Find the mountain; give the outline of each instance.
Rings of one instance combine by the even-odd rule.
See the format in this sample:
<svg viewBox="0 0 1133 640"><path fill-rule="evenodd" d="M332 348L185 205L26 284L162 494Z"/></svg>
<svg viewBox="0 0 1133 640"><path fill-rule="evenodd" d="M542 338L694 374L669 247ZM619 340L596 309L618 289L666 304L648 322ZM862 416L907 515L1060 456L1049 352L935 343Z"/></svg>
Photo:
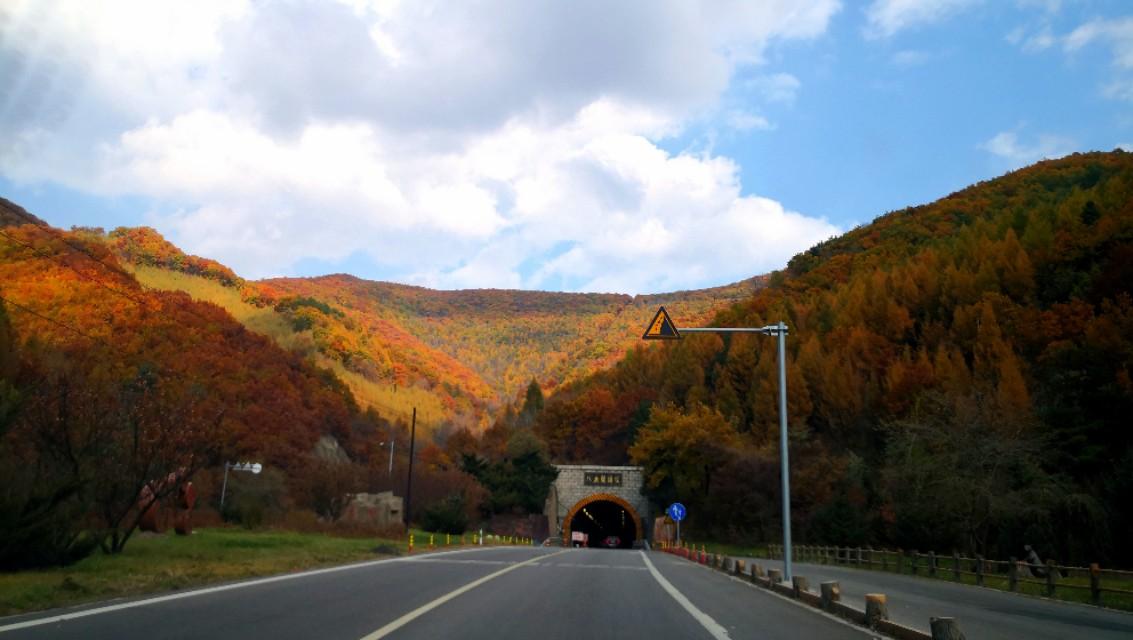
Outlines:
<svg viewBox="0 0 1133 640"><path fill-rule="evenodd" d="M801 541L822 544L881 544L941 552L957 549L998 557L1016 556L1025 541L1064 561L1133 563L1133 554L1121 544L1133 526L1133 431L1128 428L1133 396L1133 155L1116 150L1047 161L971 187L927 205L896 211L802 253L752 296L715 316L715 326L761 326L783 320L789 325L787 364L794 530ZM560 389L547 402L535 428L558 461L632 461L646 466L652 496L659 504L680 499L697 518L689 524L699 535L774 540L779 526L777 365L776 341L768 337L708 335L633 351L611 369Z"/></svg>
<svg viewBox="0 0 1133 640"><path fill-rule="evenodd" d="M332 436L354 454L362 450L362 442L380 426L378 420L359 409L351 393L337 378L245 327L216 305L198 302L181 292L159 291L143 287L108 248L102 232L81 229L65 232L52 228L5 202L6 216L0 230L0 348L14 364L0 372L24 400L15 403L24 415L34 417L37 409L59 402L60 419L87 403L111 402L117 391L95 392L131 379L156 401L180 396L184 401L169 417L179 421L178 437L190 437L196 418L214 416L218 430L215 453L234 456L256 453L275 466L297 468L322 436Z"/></svg>
<svg viewBox="0 0 1133 640"><path fill-rule="evenodd" d="M655 306L679 303L683 313L678 320L690 324L704 322L720 309L747 297L766 280L758 277L722 287L655 295L585 294L506 290L437 291L420 287L364 280L343 274L311 278L277 278L257 282L247 281L213 260L186 255L150 228L119 228L103 236L108 246L142 284L157 290L177 290L220 305L251 330L270 337L281 346L337 373L362 404L391 417L406 418L415 406L427 427L442 423L478 430L486 426L500 409L515 401L533 379L546 391L611 365L635 343Z"/></svg>

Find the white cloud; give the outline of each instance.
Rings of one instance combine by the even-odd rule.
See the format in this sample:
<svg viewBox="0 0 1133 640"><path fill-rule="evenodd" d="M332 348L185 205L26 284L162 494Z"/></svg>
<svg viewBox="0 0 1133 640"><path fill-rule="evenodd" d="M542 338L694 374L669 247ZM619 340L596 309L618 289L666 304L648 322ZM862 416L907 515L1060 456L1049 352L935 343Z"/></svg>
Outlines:
<svg viewBox="0 0 1133 640"><path fill-rule="evenodd" d="M1060 157L1069 153L1075 149L1074 141L1066 137L1048 134L1040 134L1033 143L1028 144L1020 141L1016 132L1006 131L997 134L981 145L983 149L1004 160L1012 168L1018 168L1041 160Z"/></svg>
<svg viewBox="0 0 1133 640"><path fill-rule="evenodd" d="M1109 20L1096 20L1083 24L1070 33L1064 40L1064 47L1066 51L1071 52L1076 51L1094 42L1104 42L1111 47L1114 57L1114 64L1120 68L1133 69L1133 17L1126 17Z"/></svg>
<svg viewBox="0 0 1133 640"><path fill-rule="evenodd" d="M1133 142L1127 142L1125 143L1120 143L1114 146L1115 148L1127 152L1133 152Z"/></svg>
<svg viewBox="0 0 1133 640"><path fill-rule="evenodd" d="M362 252L398 278L441 287L520 287L639 292L718 284L780 267L792 254L839 231L823 220L805 217L767 199L742 194L738 168L725 156L667 152L658 145L708 110L739 130L767 129L771 123L748 108L718 110L721 98L738 69L765 68L764 51L774 42L819 36L840 6L835 0L779 0L748 5L690 5L682 2L576 3L502 1L487 7L373 0L267 5L218 1L169 12L150 2L23 2L10 9L0 47L0 65L15 69L16 87L48 85L71 96L34 99L25 89L0 99L0 134L16 142L0 148L0 174L22 182L49 181L104 195L141 194L178 211L151 221L189 251L216 258L251 277L290 273L301 260L339 261ZM793 101L800 82L789 74L763 72L759 89L767 102ZM73 105L52 116L43 104Z"/></svg>
<svg viewBox="0 0 1133 640"><path fill-rule="evenodd" d="M1117 73L1113 80L1106 84L1101 91L1103 96L1128 102L1133 102L1133 16L1106 20L1099 19L1088 22L1078 27L1063 39L1063 48L1068 53L1074 53L1094 43L1109 45L1113 58L1113 64L1117 69Z"/></svg>
<svg viewBox="0 0 1133 640"><path fill-rule="evenodd" d="M866 34L870 37L889 37L904 29L935 23L951 17L979 1L980 0L874 0L866 10L867 25Z"/></svg>
<svg viewBox="0 0 1133 640"><path fill-rule="evenodd" d="M1021 50L1027 53L1036 53L1044 51L1057 44L1057 39L1053 34L1049 25L1045 25L1029 34L1023 28L1012 32L1007 39L1009 43L1019 46Z"/></svg>
<svg viewBox="0 0 1133 640"><path fill-rule="evenodd" d="M772 129L773 125L763 116L749 112L737 110L728 112L727 121L730 127L739 131L764 130Z"/></svg>
<svg viewBox="0 0 1133 640"><path fill-rule="evenodd" d="M916 50L902 50L895 53L891 59L896 66L908 68L921 65L927 62L932 57L927 52Z"/></svg>
<svg viewBox="0 0 1133 640"><path fill-rule="evenodd" d="M746 85L767 102L791 104L794 102L801 85L800 81L793 75L786 73L777 73L758 76L747 81Z"/></svg>

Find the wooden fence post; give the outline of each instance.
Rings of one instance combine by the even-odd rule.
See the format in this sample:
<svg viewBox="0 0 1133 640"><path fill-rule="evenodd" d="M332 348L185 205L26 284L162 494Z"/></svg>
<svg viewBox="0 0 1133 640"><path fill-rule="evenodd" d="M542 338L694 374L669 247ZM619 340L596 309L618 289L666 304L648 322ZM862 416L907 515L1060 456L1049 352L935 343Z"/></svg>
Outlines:
<svg viewBox="0 0 1133 640"><path fill-rule="evenodd" d="M882 562L881 560L882 567L882 571L888 571L888 551L884 550L880 551Z"/></svg>
<svg viewBox="0 0 1133 640"><path fill-rule="evenodd" d="M1090 580L1091 602L1096 605L1101 605L1100 577L1100 567L1098 563L1090 563Z"/></svg>
<svg viewBox="0 0 1133 640"><path fill-rule="evenodd" d="M856 550L856 565L860 567L862 563L862 549L859 545Z"/></svg>
<svg viewBox="0 0 1133 640"><path fill-rule="evenodd" d="M911 563L912 575L917 575L918 569L918 552L914 549L911 553Z"/></svg>
<svg viewBox="0 0 1133 640"><path fill-rule="evenodd" d="M937 564L935 552L930 551L928 555L929 561L929 575L932 577L936 577L937 571Z"/></svg>
<svg viewBox="0 0 1133 640"><path fill-rule="evenodd" d="M953 564L954 580L961 581L961 575L960 556L958 552L954 550L953 557Z"/></svg>
<svg viewBox="0 0 1133 640"><path fill-rule="evenodd" d="M1056 583L1056 573L1057 569L1054 561L1048 559L1047 563L1046 578L1046 591L1048 597L1052 597L1055 595Z"/></svg>
<svg viewBox="0 0 1133 640"><path fill-rule="evenodd" d="M976 554L976 583L979 587L984 585L984 559L981 554Z"/></svg>
<svg viewBox="0 0 1133 640"><path fill-rule="evenodd" d="M1009 557L1009 563L1008 573L1009 591L1016 592L1018 577L1018 568L1016 559L1013 555Z"/></svg>

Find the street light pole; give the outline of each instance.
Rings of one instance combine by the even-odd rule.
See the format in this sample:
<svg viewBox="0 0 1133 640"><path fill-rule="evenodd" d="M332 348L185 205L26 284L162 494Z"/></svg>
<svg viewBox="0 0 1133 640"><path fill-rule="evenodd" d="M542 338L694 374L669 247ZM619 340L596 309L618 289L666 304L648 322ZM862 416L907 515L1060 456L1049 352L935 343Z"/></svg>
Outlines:
<svg viewBox="0 0 1133 640"><path fill-rule="evenodd" d="M248 462L240 463L231 463L226 461L224 466L225 470L222 488L222 493L220 501L220 508L222 512L226 496L226 492L229 469L240 471L247 471L258 475L262 469L261 463L252 463Z"/></svg>
<svg viewBox="0 0 1133 640"><path fill-rule="evenodd" d="M777 326L779 375L779 403L782 500L784 552L784 575L787 582L792 582L792 559L789 472L788 447L787 414L786 371L785 367L786 355L785 342L787 331L786 323L780 321Z"/></svg>
<svg viewBox="0 0 1133 640"><path fill-rule="evenodd" d="M785 342L788 331L787 325L781 320L778 324L761 327L730 327L676 328L662 306L642 339L658 339L665 340L680 339L682 333L756 333L778 337L778 346L780 441L784 562L784 579L788 582L792 582L792 550L790 520L790 503L787 410L786 349Z"/></svg>
<svg viewBox="0 0 1133 640"><path fill-rule="evenodd" d="M391 437L389 443L388 441L390 454L389 455L388 472L390 478L392 478L393 459L394 455L395 438L391 431ZM379 446L383 447L387 445L387 442L380 442Z"/></svg>

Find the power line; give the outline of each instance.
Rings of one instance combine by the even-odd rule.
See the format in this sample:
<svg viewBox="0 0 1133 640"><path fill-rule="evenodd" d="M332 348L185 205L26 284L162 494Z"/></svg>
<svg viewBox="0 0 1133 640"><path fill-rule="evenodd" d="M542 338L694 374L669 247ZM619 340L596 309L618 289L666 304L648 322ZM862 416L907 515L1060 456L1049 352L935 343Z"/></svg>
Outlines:
<svg viewBox="0 0 1133 640"><path fill-rule="evenodd" d="M21 216L37 229L49 234L77 252L115 274L123 277L135 283L142 291L159 293L163 291L149 287L138 281L134 275L119 267L108 263L100 259L80 244L70 241L62 232L40 222L30 214L22 211L12 211L17 215ZM125 298L147 310L161 312L161 308L153 308L144 301L140 299L108 285L103 281L88 274L81 272L73 266L59 259L57 254L50 254L17 239L0 229L0 234L46 258L54 260L74 271L81 276L116 294ZM181 309L207 323L216 321L197 312L189 306Z"/></svg>
<svg viewBox="0 0 1133 640"><path fill-rule="evenodd" d="M0 301L24 312L56 325L87 339L94 341L102 342L104 345L109 346L104 340L90 335L80 330L69 324L44 315L34 310L15 302L10 299L0 295Z"/></svg>
<svg viewBox="0 0 1133 640"><path fill-rule="evenodd" d="M145 301L106 284L101 280L82 271L65 261L59 259L59 254L52 254L12 236L0 227L0 235L15 243L20 245L34 252L42 257L53 260L66 267L81 277L96 284L101 287L113 293L144 307L148 306Z"/></svg>

